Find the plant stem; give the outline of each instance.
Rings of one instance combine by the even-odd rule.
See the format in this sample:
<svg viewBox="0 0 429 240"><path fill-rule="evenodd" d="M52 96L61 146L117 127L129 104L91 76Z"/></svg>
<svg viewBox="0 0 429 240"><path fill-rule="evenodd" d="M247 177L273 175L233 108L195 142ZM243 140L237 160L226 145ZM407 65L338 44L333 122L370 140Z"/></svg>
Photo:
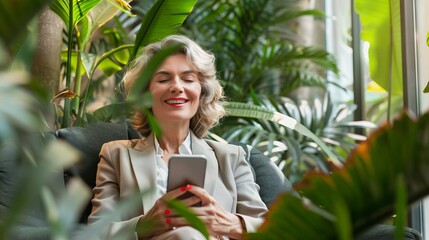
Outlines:
<svg viewBox="0 0 429 240"><path fill-rule="evenodd" d="M77 95L72 101L72 113L73 111L76 115L79 111L80 95L81 87L81 83L82 79L81 74L81 53L79 43L78 45L77 57L76 64L76 74L75 79L73 92L77 94Z"/></svg>
<svg viewBox="0 0 429 240"><path fill-rule="evenodd" d="M72 57L73 37L74 32L73 21L73 0L69 0L69 12L68 33L68 42L67 59L66 80L66 88L70 90L71 82L71 61ZM62 128L65 128L70 126L70 117L71 113L70 108L70 99L66 98L64 102L64 113L63 117Z"/></svg>

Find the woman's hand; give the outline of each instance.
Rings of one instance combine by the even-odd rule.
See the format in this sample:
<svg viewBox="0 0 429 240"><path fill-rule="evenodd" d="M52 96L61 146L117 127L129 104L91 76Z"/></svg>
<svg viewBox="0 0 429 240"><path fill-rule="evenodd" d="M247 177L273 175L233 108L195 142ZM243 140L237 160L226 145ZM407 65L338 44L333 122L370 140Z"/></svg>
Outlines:
<svg viewBox="0 0 429 240"><path fill-rule="evenodd" d="M243 233L243 231L239 217L231 213L226 211L217 203L215 199L208 194L203 188L191 185L186 186L186 190L194 194L195 195L191 197L181 201L188 206L192 206L197 203L201 201L202 205L201 207L191 207L191 209L205 224L208 230L210 235L215 236L227 236L234 239L240 239ZM176 217L171 217L169 223L170 226L177 227L182 226L189 225L184 218Z"/></svg>
<svg viewBox="0 0 429 240"><path fill-rule="evenodd" d="M166 193L160 198L156 201L154 205L147 213L140 217L137 226L137 230L139 238L145 238L157 235L173 229L174 226L171 223L172 219L171 218L171 211L168 209L166 201L168 199L175 199L186 193L187 189L185 186L180 188L176 189ZM139 233L139 227L145 223L150 223L151 225L150 232L146 231L149 229L145 229Z"/></svg>

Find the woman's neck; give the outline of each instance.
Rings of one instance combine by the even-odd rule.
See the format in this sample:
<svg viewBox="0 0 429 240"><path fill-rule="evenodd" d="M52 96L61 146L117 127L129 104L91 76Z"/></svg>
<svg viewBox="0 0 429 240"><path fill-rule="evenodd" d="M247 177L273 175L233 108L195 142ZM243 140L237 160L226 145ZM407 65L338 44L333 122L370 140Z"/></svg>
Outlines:
<svg viewBox="0 0 429 240"><path fill-rule="evenodd" d="M172 154L178 154L179 152L179 147L183 142L186 138L189 133L189 127L183 128L178 127L176 126L177 127L167 128L163 128L161 136L158 139L159 144L163 151Z"/></svg>

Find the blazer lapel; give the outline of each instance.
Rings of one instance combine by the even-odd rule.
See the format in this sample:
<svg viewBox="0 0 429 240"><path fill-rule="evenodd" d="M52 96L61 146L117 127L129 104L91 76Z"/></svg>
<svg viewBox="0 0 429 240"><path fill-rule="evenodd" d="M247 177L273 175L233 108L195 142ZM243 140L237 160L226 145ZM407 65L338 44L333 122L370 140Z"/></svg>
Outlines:
<svg viewBox="0 0 429 240"><path fill-rule="evenodd" d="M206 171L205 175L204 188L209 194L213 196L215 190L215 186L218 175L218 164L217 159L213 150L204 140L200 139L197 137L191 132L192 136L192 148L193 154L203 155L207 157L207 162Z"/></svg>
<svg viewBox="0 0 429 240"><path fill-rule="evenodd" d="M143 209L144 213L152 208L156 200L154 198L155 194L153 194L156 189L156 157L154 147L153 139L153 135L151 135L146 138L137 142L133 148L128 149L129 153L129 156L137 183L141 193L143 193L142 201Z"/></svg>

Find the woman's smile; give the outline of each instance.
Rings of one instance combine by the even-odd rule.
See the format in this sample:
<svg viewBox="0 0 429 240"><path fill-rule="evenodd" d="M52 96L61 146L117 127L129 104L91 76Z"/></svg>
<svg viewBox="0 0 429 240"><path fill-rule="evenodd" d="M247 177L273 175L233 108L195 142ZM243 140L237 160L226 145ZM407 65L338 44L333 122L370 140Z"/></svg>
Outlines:
<svg viewBox="0 0 429 240"><path fill-rule="evenodd" d="M184 98L172 98L165 100L166 103L174 107L179 107L186 103L187 101L188 103L188 99Z"/></svg>

